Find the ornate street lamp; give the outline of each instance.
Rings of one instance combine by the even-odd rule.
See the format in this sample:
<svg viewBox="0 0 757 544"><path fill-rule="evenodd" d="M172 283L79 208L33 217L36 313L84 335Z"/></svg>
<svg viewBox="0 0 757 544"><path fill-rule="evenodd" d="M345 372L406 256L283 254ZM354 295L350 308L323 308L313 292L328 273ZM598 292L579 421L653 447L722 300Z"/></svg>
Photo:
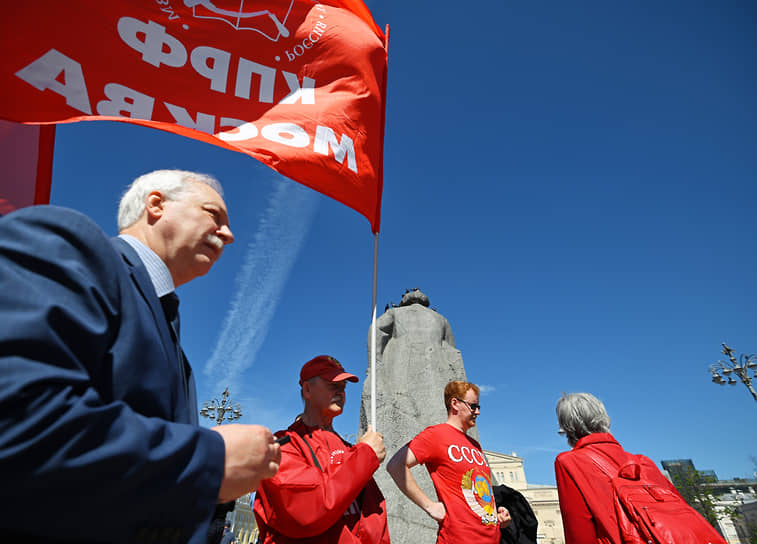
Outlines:
<svg viewBox="0 0 757 544"><path fill-rule="evenodd" d="M755 401L757 401L757 393L751 384L753 378L757 378L757 354L741 354L738 359L734 355L735 351L723 343L722 353L728 357L728 361L719 360L708 368L712 375L712 382L721 385L734 385L739 382L733 376L737 376L742 383L748 388ZM752 378L747 374L750 369L754 372Z"/></svg>
<svg viewBox="0 0 757 544"><path fill-rule="evenodd" d="M228 386L223 393L221 400L213 399L210 401L205 401L200 411L200 415L207 418L215 420L219 426L225 421L234 421L242 417L241 407L239 403L234 403L229 397Z"/></svg>
<svg viewBox="0 0 757 544"><path fill-rule="evenodd" d="M209 401L205 401L200 411L200 415L210 419L214 419L219 426L225 421L231 422L241 418L242 414L240 403L234 403L229 397L229 391L227 386L222 394L221 400L213 399ZM240 498L235 501L219 504L216 510L215 516L222 515L228 519L228 514L236 509L237 502L244 498ZM236 517L232 522L232 532L236 524ZM216 523L216 517L212 523Z"/></svg>

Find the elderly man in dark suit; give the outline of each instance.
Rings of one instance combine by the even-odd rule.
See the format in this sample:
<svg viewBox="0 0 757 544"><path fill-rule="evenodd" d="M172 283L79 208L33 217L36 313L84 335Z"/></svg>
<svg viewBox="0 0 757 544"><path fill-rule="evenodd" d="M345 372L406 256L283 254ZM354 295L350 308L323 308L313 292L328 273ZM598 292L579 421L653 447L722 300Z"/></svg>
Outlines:
<svg viewBox="0 0 757 544"><path fill-rule="evenodd" d="M0 218L0 481L0 541L153 542L205 542L208 525L216 506L256 489L261 480L276 474L281 452L268 429L254 425L227 425L208 430L197 426L197 406L193 373L180 346L175 288L207 273L233 238L219 182L209 176L185 171L161 170L137 178L122 199L119 211L119 237L111 240L91 220L75 211L49 206L27 208Z"/></svg>

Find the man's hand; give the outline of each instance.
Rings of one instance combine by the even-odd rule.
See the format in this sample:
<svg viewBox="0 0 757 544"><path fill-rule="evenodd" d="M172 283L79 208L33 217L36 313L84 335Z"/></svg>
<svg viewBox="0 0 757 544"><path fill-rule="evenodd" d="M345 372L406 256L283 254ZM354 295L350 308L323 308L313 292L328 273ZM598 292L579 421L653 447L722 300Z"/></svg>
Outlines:
<svg viewBox="0 0 757 544"><path fill-rule="evenodd" d="M369 425L366 433L359 439L358 443L366 443L373 449L377 456L380 463L384 460L386 453L385 446L383 440L383 435L372 430L372 426Z"/></svg>
<svg viewBox="0 0 757 544"><path fill-rule="evenodd" d="M265 427L257 425L228 424L210 429L222 435L225 445L225 458L224 475L219 492L219 503L228 502L257 489L261 481L275 475L278 470L281 456L280 445L275 443L271 431Z"/></svg>
<svg viewBox="0 0 757 544"><path fill-rule="evenodd" d="M443 521L446 515L446 510L442 502L432 502L424 509L429 516L439 523Z"/></svg>
<svg viewBox="0 0 757 544"><path fill-rule="evenodd" d="M500 528L505 528L509 526L512 520L508 510L506 508L499 506L497 512L497 518Z"/></svg>

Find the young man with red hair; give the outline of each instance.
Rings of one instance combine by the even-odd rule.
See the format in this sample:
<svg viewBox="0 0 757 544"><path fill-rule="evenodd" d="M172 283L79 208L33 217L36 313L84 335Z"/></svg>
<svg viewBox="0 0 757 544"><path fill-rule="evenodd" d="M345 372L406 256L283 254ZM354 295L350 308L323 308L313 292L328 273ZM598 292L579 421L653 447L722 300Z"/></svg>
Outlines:
<svg viewBox="0 0 757 544"><path fill-rule="evenodd" d="M428 427L397 452L387 464L387 469L400 490L439 524L437 544L468 542L498 544L500 540L500 528L510 524L510 516L506 509L495 505L489 467L478 442L465 433L476 425L476 419L480 413L479 388L474 384L462 381L452 381L445 386L444 401L449 416L445 423ZM419 487L409 469L419 464L425 464L433 482L439 501L432 501Z"/></svg>

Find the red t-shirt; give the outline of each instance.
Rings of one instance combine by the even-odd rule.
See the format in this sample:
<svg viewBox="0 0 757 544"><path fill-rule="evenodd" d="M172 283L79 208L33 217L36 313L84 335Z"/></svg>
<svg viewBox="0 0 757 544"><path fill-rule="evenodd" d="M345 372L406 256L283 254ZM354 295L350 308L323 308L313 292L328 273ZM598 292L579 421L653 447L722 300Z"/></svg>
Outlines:
<svg viewBox="0 0 757 544"><path fill-rule="evenodd" d="M439 529L437 543L458 544L468 542L491 544L498 544L500 539L496 510L491 481L490 470L478 442L447 423L428 427L414 438L408 445L418 462L425 465L434 484L438 498L445 505L446 515Z"/></svg>

